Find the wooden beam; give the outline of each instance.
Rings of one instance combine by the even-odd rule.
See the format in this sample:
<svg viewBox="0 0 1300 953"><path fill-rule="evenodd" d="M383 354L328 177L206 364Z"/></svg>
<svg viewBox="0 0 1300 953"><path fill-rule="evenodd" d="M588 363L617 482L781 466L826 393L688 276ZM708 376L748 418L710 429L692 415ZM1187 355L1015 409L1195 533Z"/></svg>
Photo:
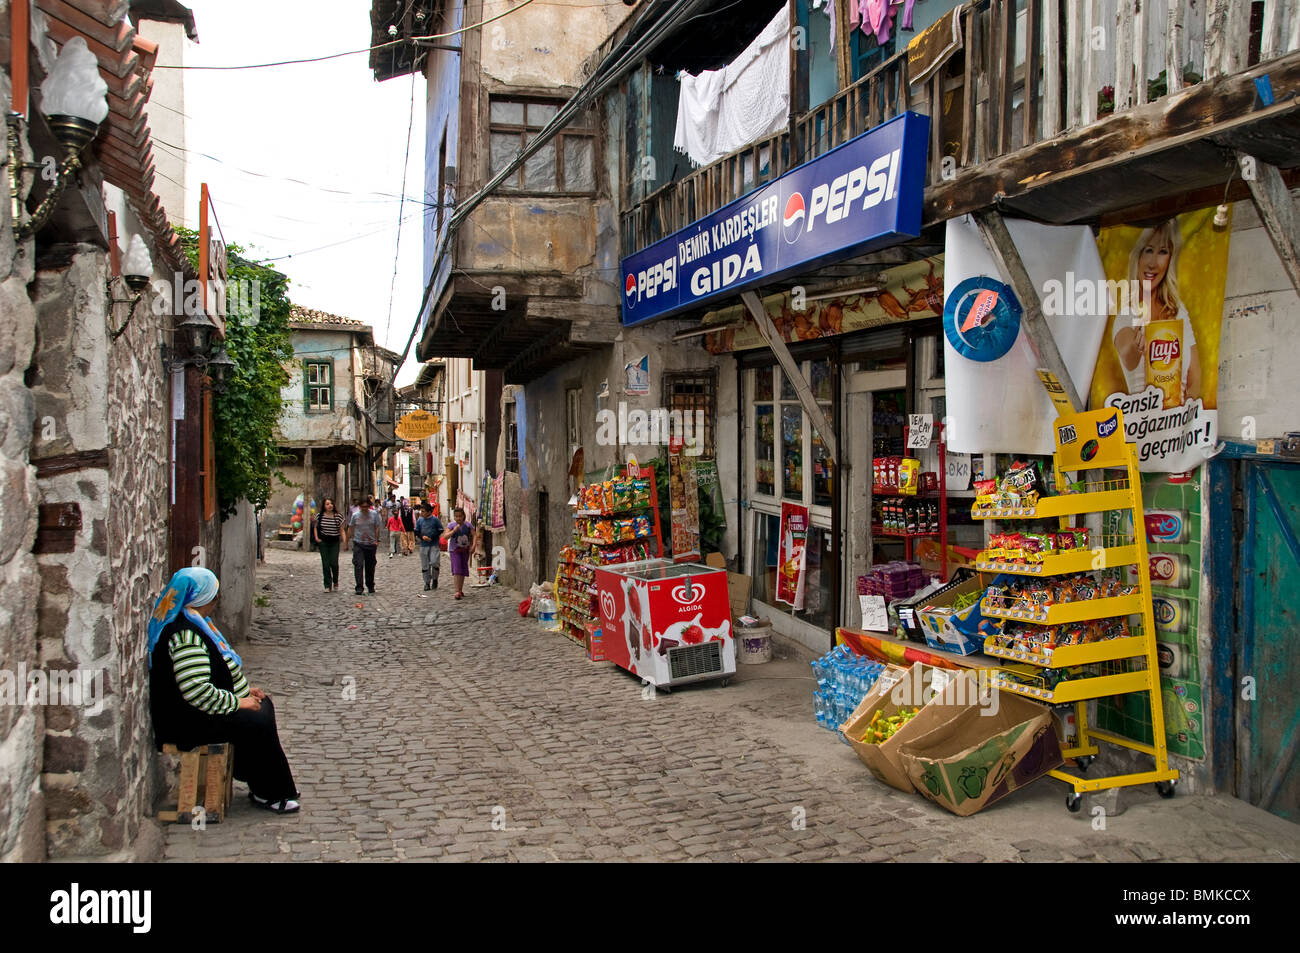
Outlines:
<svg viewBox="0 0 1300 953"><path fill-rule="evenodd" d="M1183 77L1184 59L1181 53L1184 32L1183 5L1176 2L1169 5L1166 24L1166 61L1167 92L1171 94L1183 90Z"/></svg>
<svg viewBox="0 0 1300 953"><path fill-rule="evenodd" d="M795 390L802 408L829 452L834 465L839 466L837 439L800 368L790 353L784 340L772 322L755 291L742 292L741 297L750 316L754 321L760 333L768 344Z"/></svg>
<svg viewBox="0 0 1300 953"><path fill-rule="evenodd" d="M1061 22L1059 0L1046 0L1043 7L1043 19L1042 34L1044 42L1043 77L1043 139L1051 139L1062 130L1061 96L1062 64L1061 57L1061 48L1065 25ZM1026 139L1026 146L1033 141Z"/></svg>
<svg viewBox="0 0 1300 953"><path fill-rule="evenodd" d="M1038 77L1040 62L1038 19L1042 0L1028 0L1025 9L1025 55L1022 134L1019 146L1023 147L1039 140L1038 123L1039 108Z"/></svg>
<svg viewBox="0 0 1300 953"><path fill-rule="evenodd" d="M1004 275L1008 276L1012 288L1022 307L1022 327L1038 361L1038 367L1054 373L1075 411L1085 409L1059 351L1043 312L1037 289L1027 271L999 211L987 209L977 213L975 217L985 244Z"/></svg>
<svg viewBox="0 0 1300 953"><path fill-rule="evenodd" d="M1274 166L1251 158L1255 168L1255 176L1246 180L1262 220L1271 238L1286 271L1298 293L1300 293L1300 222L1291 193L1278 169ZM1238 153L1238 161L1242 161L1243 155Z"/></svg>
<svg viewBox="0 0 1300 953"><path fill-rule="evenodd" d="M1202 82L1181 93L1109 118L1093 128L1073 132L962 171L955 180L940 182L926 190L922 224L938 223L990 205L998 194L1014 197L1181 146L1255 127L1266 129L1269 123L1289 116L1300 107L1300 50L1265 65L1211 82ZM1255 110L1255 77L1268 73L1276 95L1276 105Z"/></svg>

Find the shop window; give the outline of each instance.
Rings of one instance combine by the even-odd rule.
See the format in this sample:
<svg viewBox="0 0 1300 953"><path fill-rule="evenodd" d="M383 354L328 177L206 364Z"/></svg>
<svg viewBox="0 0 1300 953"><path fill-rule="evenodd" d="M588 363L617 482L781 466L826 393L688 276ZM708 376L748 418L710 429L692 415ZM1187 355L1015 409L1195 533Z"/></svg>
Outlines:
<svg viewBox="0 0 1300 953"><path fill-rule="evenodd" d="M502 191L593 193L596 189L595 140L590 115L584 112L561 132L555 136L501 184ZM489 137L490 171L493 175L505 168L516 156L557 114L564 100L495 97L491 99L489 112L490 124Z"/></svg>
<svg viewBox="0 0 1300 953"><path fill-rule="evenodd" d="M582 445L581 410L582 388L569 388L566 392L566 433L570 457Z"/></svg>
<svg viewBox="0 0 1300 953"><path fill-rule="evenodd" d="M506 434L505 469L509 472L519 473L518 430L516 416L516 403L512 401L505 404L505 415L507 423Z"/></svg>
<svg viewBox="0 0 1300 953"><path fill-rule="evenodd" d="M818 507L831 507L833 500L833 468L830 454L819 433L805 413L792 383L779 367L752 370L753 400L751 491L755 496L776 498ZM827 421L833 423L834 401L833 367L828 359L803 363L803 370L809 379L813 395Z"/></svg>
<svg viewBox="0 0 1300 953"><path fill-rule="evenodd" d="M304 367L304 394L305 410L309 412L329 411L333 409L333 363L308 361Z"/></svg>
<svg viewBox="0 0 1300 953"><path fill-rule="evenodd" d="M680 414L684 429L689 427L689 433L701 444L700 454L709 459L715 458L714 426L716 409L716 370L697 372L664 374L663 379L663 394L671 420L677 419L673 412ZM701 420L703 424L702 433L696 426Z"/></svg>

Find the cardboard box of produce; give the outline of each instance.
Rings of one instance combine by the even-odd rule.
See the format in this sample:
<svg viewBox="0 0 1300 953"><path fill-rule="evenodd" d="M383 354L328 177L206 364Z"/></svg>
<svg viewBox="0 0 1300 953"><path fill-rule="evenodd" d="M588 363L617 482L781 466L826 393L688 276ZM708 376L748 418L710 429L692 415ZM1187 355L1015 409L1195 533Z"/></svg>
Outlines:
<svg viewBox="0 0 1300 953"><path fill-rule="evenodd" d="M908 735L894 752L915 790L961 817L973 814L1064 763L1050 708L1009 692L978 698L971 694L972 675L966 672L907 725Z"/></svg>
<svg viewBox="0 0 1300 953"><path fill-rule="evenodd" d="M891 664L849 718L839 728L859 757L877 779L902 791L912 791L913 787L902 762L897 756L898 747L913 733L918 716L902 725L883 743L865 742L863 738L878 711L884 720L898 715L901 708L922 707L934 694L936 677L940 686L944 685L953 673L916 663L906 670Z"/></svg>
<svg viewBox="0 0 1300 953"><path fill-rule="evenodd" d="M974 636L974 622L978 622L979 606L977 601L960 611L954 611L951 606L962 597L981 593L984 587L980 579L976 577L945 591L916 609L916 616L927 645L933 648L966 656L983 650L983 639Z"/></svg>

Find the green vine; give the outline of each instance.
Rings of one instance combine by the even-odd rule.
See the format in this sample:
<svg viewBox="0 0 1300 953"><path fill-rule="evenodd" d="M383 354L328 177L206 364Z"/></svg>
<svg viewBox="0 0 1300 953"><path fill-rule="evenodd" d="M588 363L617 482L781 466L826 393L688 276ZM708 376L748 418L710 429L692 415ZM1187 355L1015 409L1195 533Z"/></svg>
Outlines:
<svg viewBox="0 0 1300 953"><path fill-rule="evenodd" d="M218 506L223 520L233 514L239 501L247 499L256 509L266 507L273 478L290 485L278 467L281 461L275 428L283 408L281 389L290 379L284 365L294 357L289 322L288 276L243 258L241 245L227 244L230 288L238 281L258 283L258 295L228 295L224 347L235 366L227 373L224 387L214 394L214 452L216 457ZM197 267L198 235L192 230L176 227L190 261Z"/></svg>

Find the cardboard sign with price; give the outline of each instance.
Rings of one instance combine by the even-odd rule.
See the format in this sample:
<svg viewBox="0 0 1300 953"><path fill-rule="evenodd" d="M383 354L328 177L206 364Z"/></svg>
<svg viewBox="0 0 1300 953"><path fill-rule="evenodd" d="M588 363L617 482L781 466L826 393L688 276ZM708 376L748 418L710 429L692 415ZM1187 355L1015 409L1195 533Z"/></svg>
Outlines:
<svg viewBox="0 0 1300 953"><path fill-rule="evenodd" d="M930 446L933 433L933 414L908 414L908 430L907 449L924 449Z"/></svg>

